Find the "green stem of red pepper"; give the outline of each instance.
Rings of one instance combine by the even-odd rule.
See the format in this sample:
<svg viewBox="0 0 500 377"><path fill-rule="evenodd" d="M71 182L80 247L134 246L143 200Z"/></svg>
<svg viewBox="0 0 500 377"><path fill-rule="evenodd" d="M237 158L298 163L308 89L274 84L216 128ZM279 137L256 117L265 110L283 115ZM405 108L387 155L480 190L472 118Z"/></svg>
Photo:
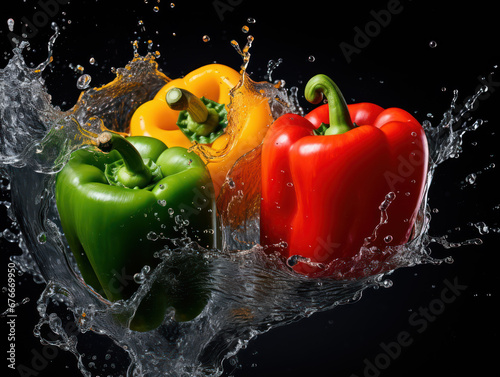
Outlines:
<svg viewBox="0 0 500 377"><path fill-rule="evenodd" d="M151 183L152 177L151 169L146 166L141 156L135 147L122 136L109 132L102 132L97 139L97 146L104 152L109 152L112 150L119 152L123 160L123 165L117 170L115 179L125 187L132 188L143 188L147 186Z"/></svg>
<svg viewBox="0 0 500 377"><path fill-rule="evenodd" d="M337 86L329 77L323 74L318 74L310 79L306 85L305 90L305 96L306 100L314 104L319 103L325 96L328 101L330 124L325 130L324 135L335 135L345 133L354 127L348 109L345 99Z"/></svg>

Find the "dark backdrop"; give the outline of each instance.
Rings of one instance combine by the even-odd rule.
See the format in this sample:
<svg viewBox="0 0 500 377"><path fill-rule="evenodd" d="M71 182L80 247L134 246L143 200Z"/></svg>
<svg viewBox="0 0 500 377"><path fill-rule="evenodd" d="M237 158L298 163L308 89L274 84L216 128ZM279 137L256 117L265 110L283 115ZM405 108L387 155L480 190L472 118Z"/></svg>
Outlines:
<svg viewBox="0 0 500 377"><path fill-rule="evenodd" d="M227 376L323 376L334 377L371 376L433 376L490 375L496 373L499 327L495 312L499 293L497 280L499 237L494 231L481 236L471 223L484 222L494 228L499 228L498 164L500 77L489 74L499 62L498 15L491 2L479 0L466 4L454 1L372 1L368 2L211 0L202 2L178 0L174 4L158 0L112 1L13 1L0 5L1 68L12 54L6 19L12 17L16 22L14 33L26 32L32 48L25 53L27 61L35 65L45 59L47 41L52 34L51 23L56 22L62 29L54 49L54 62L44 75L55 104L68 109L80 95L76 85L79 64L92 78L91 86L99 86L113 80L112 67L123 67L133 56L132 41L139 38L139 54L148 53L148 39L153 41L152 51L160 51L159 66L170 77L182 76L196 67L216 61L237 68L242 61L230 43L233 38L243 46L249 34L255 37L248 70L255 81L265 79L268 61L282 59L283 63L274 71L273 79L283 79L288 87L297 86L302 90L309 76L322 72L333 77L349 102L372 101L384 107L397 106L413 112L420 121L429 120L436 124L450 104L454 89L459 89L459 105L482 84L489 85L490 95L472 115L489 122L465 137L462 156L439 166L430 194L430 206L435 209L430 232L437 236L448 234L451 241L460 241L479 236L484 242L479 246L467 246L449 250L434 245L432 254L437 257L454 256L454 264L437 266L427 265L399 270L392 275L393 288L366 291L361 301L310 317L292 325L275 329L260 336L225 365ZM43 347L31 332L38 319L36 300L43 288L28 276L17 278L17 298L30 297L31 301L18 307L17 362L30 365L36 352L43 353ZM59 352L37 375L41 376L78 374L76 359L69 353ZM5 271L9 256L19 252L16 245L0 238L2 265ZM6 319L2 318L2 344L7 344ZM479 172L474 185L464 182L467 175ZM6 359L2 357L1 368L8 371ZM6 307L6 296L3 291L1 309ZM306 111L312 107L299 98ZM241 31L246 24L248 33Z"/></svg>

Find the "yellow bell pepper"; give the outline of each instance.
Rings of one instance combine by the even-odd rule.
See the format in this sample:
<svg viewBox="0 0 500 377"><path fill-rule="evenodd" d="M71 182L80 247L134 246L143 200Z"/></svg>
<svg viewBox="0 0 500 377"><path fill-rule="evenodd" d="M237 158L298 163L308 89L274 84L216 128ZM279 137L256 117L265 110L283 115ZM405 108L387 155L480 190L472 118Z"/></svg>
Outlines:
<svg viewBox="0 0 500 377"><path fill-rule="evenodd" d="M227 174L238 158L261 144L269 126L273 121L268 99L243 83L241 74L229 67L219 64L211 64L196 69L184 77L170 81L155 95L154 99L141 105L132 116L130 124L130 134L150 136L160 139L169 147L178 146L190 148L206 162L214 184L216 198ZM231 102L231 108L227 105Z"/></svg>

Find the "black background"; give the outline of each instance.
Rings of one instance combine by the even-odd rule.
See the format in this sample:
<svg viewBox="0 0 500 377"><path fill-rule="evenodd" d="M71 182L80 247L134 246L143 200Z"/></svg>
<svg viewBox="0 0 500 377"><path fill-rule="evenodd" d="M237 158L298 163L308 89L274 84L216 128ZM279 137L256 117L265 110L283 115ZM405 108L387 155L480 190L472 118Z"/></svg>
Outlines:
<svg viewBox="0 0 500 377"><path fill-rule="evenodd" d="M299 86L299 94L310 76L325 72L337 82L348 102L372 101L386 107L396 106L407 109L421 121L429 120L436 125L449 106L455 89L459 91L459 106L484 83L490 82L490 94L471 115L488 121L480 129L465 135L461 158L448 161L438 168L430 193L430 206L435 209L431 225L431 235L449 235L449 240L458 242L479 236L484 244L448 250L433 245L433 257L453 256L455 263L438 266L426 265L397 271L391 276L393 288L366 291L361 301L310 317L292 325L274 329L252 341L232 362L225 362L225 376L385 376L437 376L490 375L496 373L499 329L495 305L498 301L497 261L500 237L494 231L482 236L470 223L484 222L494 228L499 228L498 165L500 77L489 75L500 61L497 11L491 2L479 0L469 4L453 1L400 1L398 10L384 26L376 26L374 14L388 8L394 1L348 2L318 1L303 2L232 0L195 2L178 0L173 7L166 0L105 1L72 1L68 4L18 0L0 5L1 68L12 54L6 20L11 17L16 21L14 32L20 34L26 20L37 27L28 31L31 50L25 52L26 60L36 65L47 57L47 40L53 33L50 24L55 21L62 29L54 49L54 62L43 76L55 103L65 109L72 106L78 98L76 65L81 65L92 78L91 86L100 86L112 80L111 67L123 67L133 56L132 41L139 39L139 54L148 53L148 39L162 55L158 58L159 68L171 78L181 76L200 66L214 61L238 68L242 60L229 42L234 39L243 47L249 34L255 36L248 70L254 80L264 80L268 61L283 59L272 78L285 80L287 87ZM30 297L30 302L17 308L17 363L31 365L34 351L43 352L43 347L31 332L38 319L36 300L43 288L26 275L17 279L17 298ZM445 280L468 287L419 333L410 320L412 314L437 302L446 286ZM78 375L76 358L61 351L37 375L46 377L57 373ZM412 343L388 360L381 345L396 341L404 331L410 334ZM2 265L5 270L9 255L19 253L17 246L0 237ZM349 63L340 47L341 42L359 48ZM372 33L362 46L356 38L357 27ZM481 172L473 185L464 182L467 174ZM7 327L3 318L1 344L7 344ZM367 370L366 366L378 360L380 368ZM6 308L6 295L2 292L1 312ZM2 355L1 368L9 372L6 359ZM302 105L307 111L312 108L299 96ZM244 24L250 28L248 34L241 31ZM493 163L498 167L484 170ZM203 42L204 34L211 39Z"/></svg>

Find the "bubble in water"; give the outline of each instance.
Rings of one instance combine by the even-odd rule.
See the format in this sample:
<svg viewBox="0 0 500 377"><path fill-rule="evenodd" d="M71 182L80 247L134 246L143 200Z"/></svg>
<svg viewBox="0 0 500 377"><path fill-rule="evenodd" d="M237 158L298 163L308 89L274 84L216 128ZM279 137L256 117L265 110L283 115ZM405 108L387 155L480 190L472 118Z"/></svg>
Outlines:
<svg viewBox="0 0 500 377"><path fill-rule="evenodd" d="M437 47L437 42L433 40L429 42L429 46L430 48L434 48Z"/></svg>
<svg viewBox="0 0 500 377"><path fill-rule="evenodd" d="M311 55L308 57L308 61L311 62L315 62L316 59L315 56Z"/></svg>
<svg viewBox="0 0 500 377"><path fill-rule="evenodd" d="M246 25L245 24L242 28L242 32L244 33L248 33L249 29L250 28Z"/></svg>
<svg viewBox="0 0 500 377"><path fill-rule="evenodd" d="M157 6L156 5L153 9L154 12L159 12L159 7Z"/></svg>
<svg viewBox="0 0 500 377"><path fill-rule="evenodd" d="M78 89L83 90L87 89L89 87L91 80L91 76L88 74L84 74L78 78L77 83L76 85Z"/></svg>
<svg viewBox="0 0 500 377"><path fill-rule="evenodd" d="M255 22L257 21L253 18L249 17L248 19L247 17L247 22L251 24L257 23Z"/></svg>
<svg viewBox="0 0 500 377"><path fill-rule="evenodd" d="M170 7L173 8L175 7L175 3L171 2L173 3L170 3Z"/></svg>
<svg viewBox="0 0 500 377"><path fill-rule="evenodd" d="M94 57L92 57L89 59L89 63L92 65L96 65L96 61Z"/></svg>
<svg viewBox="0 0 500 377"><path fill-rule="evenodd" d="M392 242L393 238L393 236L392 235L388 235L384 237L384 242L388 243Z"/></svg>
<svg viewBox="0 0 500 377"><path fill-rule="evenodd" d="M209 42L210 41L210 37L207 35L203 35L202 39L204 43L205 42Z"/></svg>

